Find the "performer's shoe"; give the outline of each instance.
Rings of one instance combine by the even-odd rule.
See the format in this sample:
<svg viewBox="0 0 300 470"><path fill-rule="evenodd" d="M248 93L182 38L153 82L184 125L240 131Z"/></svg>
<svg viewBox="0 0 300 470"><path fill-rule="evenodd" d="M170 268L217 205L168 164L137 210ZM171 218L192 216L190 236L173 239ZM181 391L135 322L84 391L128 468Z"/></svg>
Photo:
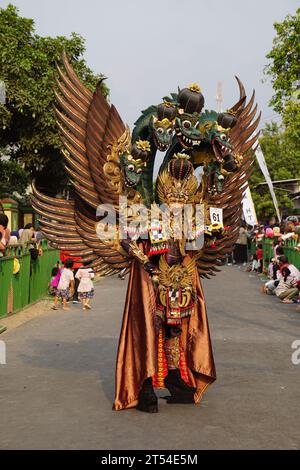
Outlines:
<svg viewBox="0 0 300 470"><path fill-rule="evenodd" d="M183 392L176 392L176 394L165 398L168 404L194 404L195 402L194 398L194 394Z"/></svg>
<svg viewBox="0 0 300 470"><path fill-rule="evenodd" d="M146 412L151 413L157 413L158 411L158 401L154 391L152 381L152 377L148 377L143 383L142 389L141 390L139 394L138 403L136 407L137 410Z"/></svg>
<svg viewBox="0 0 300 470"><path fill-rule="evenodd" d="M164 380L164 384L171 394L171 396L166 398L168 403L194 403L194 393L196 392L196 388L190 386L185 383L180 374L180 369L171 369L168 373Z"/></svg>

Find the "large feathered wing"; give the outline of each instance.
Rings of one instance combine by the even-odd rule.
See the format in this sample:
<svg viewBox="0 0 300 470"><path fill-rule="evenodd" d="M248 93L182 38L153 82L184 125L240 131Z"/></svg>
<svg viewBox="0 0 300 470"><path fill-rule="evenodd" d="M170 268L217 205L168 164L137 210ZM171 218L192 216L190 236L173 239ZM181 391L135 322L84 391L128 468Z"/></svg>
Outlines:
<svg viewBox="0 0 300 470"><path fill-rule="evenodd" d="M63 69L57 65L58 75L56 80L58 89L55 93L57 105L55 109L60 135L64 148L65 166L75 191L74 201L55 198L44 195L33 185L32 205L40 217L41 228L52 244L63 250L68 250L73 254L81 257L103 274L112 274L124 268L128 268L130 261L120 246L115 240L100 241L96 231L97 224L96 213L99 204L111 204L118 210L118 201L121 182L115 185L115 179L122 178L116 150L113 158L111 149L118 148L120 141L124 148L130 144L130 135L129 130L122 121L115 107L109 104L102 94L99 83L94 93L84 86L76 74L64 52L62 56ZM104 170L105 165L112 169L114 179L106 176Z"/></svg>
<svg viewBox="0 0 300 470"><path fill-rule="evenodd" d="M228 177L221 194L217 194L208 196L205 201L206 207L214 207L223 209L223 224L227 229L224 234L223 238L216 241L213 247L204 246L197 259L197 265L200 276L205 277L210 277L220 270L217 267L220 259L231 253L238 237L242 212L242 201L244 193L248 185L248 180L251 174L255 156L254 148L258 138L259 132L255 133L260 119L260 113L256 119L257 105L253 107L255 96L254 91L247 105L245 105L245 101L244 88L238 79L241 94L241 98L235 107L231 108L236 114L237 122L230 132L230 142L233 147L233 152L242 159L239 169Z"/></svg>

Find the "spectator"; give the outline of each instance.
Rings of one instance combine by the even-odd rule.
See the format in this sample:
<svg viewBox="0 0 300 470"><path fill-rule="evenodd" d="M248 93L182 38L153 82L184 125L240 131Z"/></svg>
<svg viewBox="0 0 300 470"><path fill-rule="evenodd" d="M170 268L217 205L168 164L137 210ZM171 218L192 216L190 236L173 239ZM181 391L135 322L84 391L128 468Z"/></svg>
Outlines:
<svg viewBox="0 0 300 470"><path fill-rule="evenodd" d="M262 226L261 224L256 232L256 242L257 244L261 243L261 242L263 239L265 235L264 228L263 224Z"/></svg>
<svg viewBox="0 0 300 470"><path fill-rule="evenodd" d="M59 263L57 263L53 268L51 274L51 279L49 285L48 284L50 294L55 296L57 292L57 288L60 280L61 272L62 271L59 265Z"/></svg>
<svg viewBox="0 0 300 470"><path fill-rule="evenodd" d="M8 244L8 246L15 246L19 244L18 239L16 236L12 236L11 234Z"/></svg>
<svg viewBox="0 0 300 470"><path fill-rule="evenodd" d="M277 244L275 244L276 242L273 243L274 249L274 258L277 259L278 257L279 256L284 255L283 246L283 241L281 237L280 237L277 242Z"/></svg>
<svg viewBox="0 0 300 470"><path fill-rule="evenodd" d="M94 295L94 288L92 279L94 278L94 273L92 269L87 267L82 267L78 269L75 277L80 281L78 287L78 297L82 302L83 306L83 310L91 309L90 303L90 299L92 299Z"/></svg>
<svg viewBox="0 0 300 470"><path fill-rule="evenodd" d="M20 237L20 244L27 247L29 250L32 262L33 261L34 261L38 258L39 254L39 252L37 248L36 247L36 241L34 232L34 228L32 223L28 223L24 228Z"/></svg>
<svg viewBox="0 0 300 470"><path fill-rule="evenodd" d="M35 232L35 238L38 244L39 242L40 244L41 240L45 239L45 237L42 231L39 230Z"/></svg>
<svg viewBox="0 0 300 470"><path fill-rule="evenodd" d="M275 237L280 237L281 235L280 227L276 225L276 226L273 227L274 238Z"/></svg>
<svg viewBox="0 0 300 470"><path fill-rule="evenodd" d="M3 213L0 213L0 256L4 256L5 254L6 247L9 241L10 237L10 230L7 228L9 220L7 216Z"/></svg>
<svg viewBox="0 0 300 470"><path fill-rule="evenodd" d="M32 224L30 223L28 223L25 227L20 237L20 243L23 245L28 244L30 249L34 248L33 242L35 241L34 234L34 229Z"/></svg>
<svg viewBox="0 0 300 470"><path fill-rule="evenodd" d="M282 271L283 273L284 268L288 268L292 276L296 278L297 281L300 281L300 273L298 269L293 265L288 263L288 258L284 255L280 255L282 256L279 256L276 263L277 265L277 269L275 270L275 274L273 274L273 279L265 283L264 288L264 292L269 294L273 293L273 292L278 285L279 281L281 280L283 276ZM274 273L274 269L273 267L273 271Z"/></svg>
<svg viewBox="0 0 300 470"><path fill-rule="evenodd" d="M271 279L272 279L273 273L273 267L272 260L270 258L266 258L264 264L264 274L265 274Z"/></svg>
<svg viewBox="0 0 300 470"><path fill-rule="evenodd" d="M11 231L11 237L14 236L19 240L20 236L19 235L19 231L15 230L17 231Z"/></svg>
<svg viewBox="0 0 300 470"><path fill-rule="evenodd" d="M288 260L287 256L283 255L282 255L278 257L279 267L282 276L282 269L287 266L293 276L295 276L297 280L300 280L300 273L298 269L294 265L289 263Z"/></svg>
<svg viewBox="0 0 300 470"><path fill-rule="evenodd" d="M263 249L262 244L258 244L256 251L257 260L258 262L258 266L257 271L260 273L262 273L263 269Z"/></svg>
<svg viewBox="0 0 300 470"><path fill-rule="evenodd" d="M72 271L73 263L73 259L66 259L65 263L65 267L62 269L54 301L54 306L53 304L52 309L56 310L58 309L59 299L61 299L63 306L63 310L70 310L67 306L67 301L70 296L72 296L74 288L74 275Z"/></svg>
<svg viewBox="0 0 300 470"><path fill-rule="evenodd" d="M79 303L78 294L79 279L76 276L78 269L83 266L82 265L81 257L79 256L74 256L70 254L72 252L65 250L61 250L60 255L61 262L64 264L67 258L68 259L72 259L73 261L73 270L75 278L74 290L73 299L73 303L75 304Z"/></svg>
<svg viewBox="0 0 300 470"><path fill-rule="evenodd" d="M283 303L292 303L294 298L299 295L299 291L297 287L298 279L293 275L292 275L290 270L287 266L282 269L282 276L277 286L274 291L275 295L281 299Z"/></svg>
<svg viewBox="0 0 300 470"><path fill-rule="evenodd" d="M258 270L259 265L258 261L257 256L255 253L252 257L252 260L251 271L257 272Z"/></svg>
<svg viewBox="0 0 300 470"><path fill-rule="evenodd" d="M270 279L275 280L277 279L277 273L279 269L279 265L277 259L273 258L271 261L269 268Z"/></svg>
<svg viewBox="0 0 300 470"><path fill-rule="evenodd" d="M272 228L271 227L267 227L265 231L265 236L270 238L274 237L274 233Z"/></svg>
<svg viewBox="0 0 300 470"><path fill-rule="evenodd" d="M234 252L234 259L237 264L242 263L246 265L248 257L247 254L247 243L248 245L247 237L248 233L246 228L245 227L245 223L242 223L241 228L240 226L239 236L235 245Z"/></svg>

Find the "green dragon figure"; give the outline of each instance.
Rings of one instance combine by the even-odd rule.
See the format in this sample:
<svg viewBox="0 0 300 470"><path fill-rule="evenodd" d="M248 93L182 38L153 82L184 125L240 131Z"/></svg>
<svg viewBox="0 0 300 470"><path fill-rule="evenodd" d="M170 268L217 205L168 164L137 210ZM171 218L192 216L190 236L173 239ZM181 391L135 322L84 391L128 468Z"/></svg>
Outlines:
<svg viewBox="0 0 300 470"><path fill-rule="evenodd" d="M175 130L178 142L179 142L183 149L189 149L196 145L200 145L201 141L201 134L198 127L199 114L195 112L195 113L191 114L187 113L183 113L176 117L175 124Z"/></svg>
<svg viewBox="0 0 300 470"><path fill-rule="evenodd" d="M144 168L144 162L140 159L135 160L132 155L128 154L122 154L120 157L120 165L123 172L125 186L128 188L137 188L140 184L142 176L143 166Z"/></svg>
<svg viewBox="0 0 300 470"><path fill-rule="evenodd" d="M149 151L146 165L143 171L142 180L142 188L144 199L149 207L153 201L153 173L156 154L157 150L166 151L171 145L174 132L174 120L176 113L176 109L172 104L163 102L157 106L153 105L142 111L142 114L136 122L132 134L132 143L134 144L141 139L149 142Z"/></svg>
<svg viewBox="0 0 300 470"><path fill-rule="evenodd" d="M205 112L200 115L198 128L201 134L201 138L204 142L208 142L212 147L217 161L221 163L224 157L231 152L232 146L229 142L228 135L229 129L225 129L217 123L218 115L215 111L211 111L205 110Z"/></svg>

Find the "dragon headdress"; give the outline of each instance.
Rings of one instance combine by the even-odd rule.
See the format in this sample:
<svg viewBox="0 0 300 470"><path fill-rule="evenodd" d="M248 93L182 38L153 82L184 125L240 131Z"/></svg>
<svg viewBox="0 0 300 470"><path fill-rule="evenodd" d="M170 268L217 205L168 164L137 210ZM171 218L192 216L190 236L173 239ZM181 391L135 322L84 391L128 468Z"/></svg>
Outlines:
<svg viewBox="0 0 300 470"><path fill-rule="evenodd" d="M127 196L127 209L133 208L136 203L143 203L149 208L152 201L163 202L178 190L184 198L184 185L189 186L187 194L196 194L207 210L211 207L221 208L223 212L223 225L229 227L223 237L216 240L213 247L207 243L197 255L197 265L200 275L207 276L214 274L218 260L231 251L238 236L241 214L241 203L254 158L253 147L259 134L254 134L260 118L255 119L257 108L254 104L254 91L247 105L245 90L239 79L240 98L237 103L224 113L209 111L203 112L204 98L196 84L173 94L157 106L150 106L136 122L132 135L123 122L116 108L103 97L99 85L93 93L83 85L70 64L64 52L62 56L63 68L57 67L56 115L64 150L66 168L74 189L74 198L70 200L55 198L44 195L33 185L33 207L40 217L40 223L43 231L52 244L82 258L103 275L109 275L129 267L131 261L118 242L118 238L99 240L96 229L98 221L95 213L100 203L116 213L118 221L120 209L119 196ZM152 181L155 155L158 149L167 151L160 169L156 191ZM176 172L178 165L190 174L177 186ZM200 186L192 172L199 166L203 166L203 176ZM175 154L182 153L191 158L169 165Z"/></svg>

